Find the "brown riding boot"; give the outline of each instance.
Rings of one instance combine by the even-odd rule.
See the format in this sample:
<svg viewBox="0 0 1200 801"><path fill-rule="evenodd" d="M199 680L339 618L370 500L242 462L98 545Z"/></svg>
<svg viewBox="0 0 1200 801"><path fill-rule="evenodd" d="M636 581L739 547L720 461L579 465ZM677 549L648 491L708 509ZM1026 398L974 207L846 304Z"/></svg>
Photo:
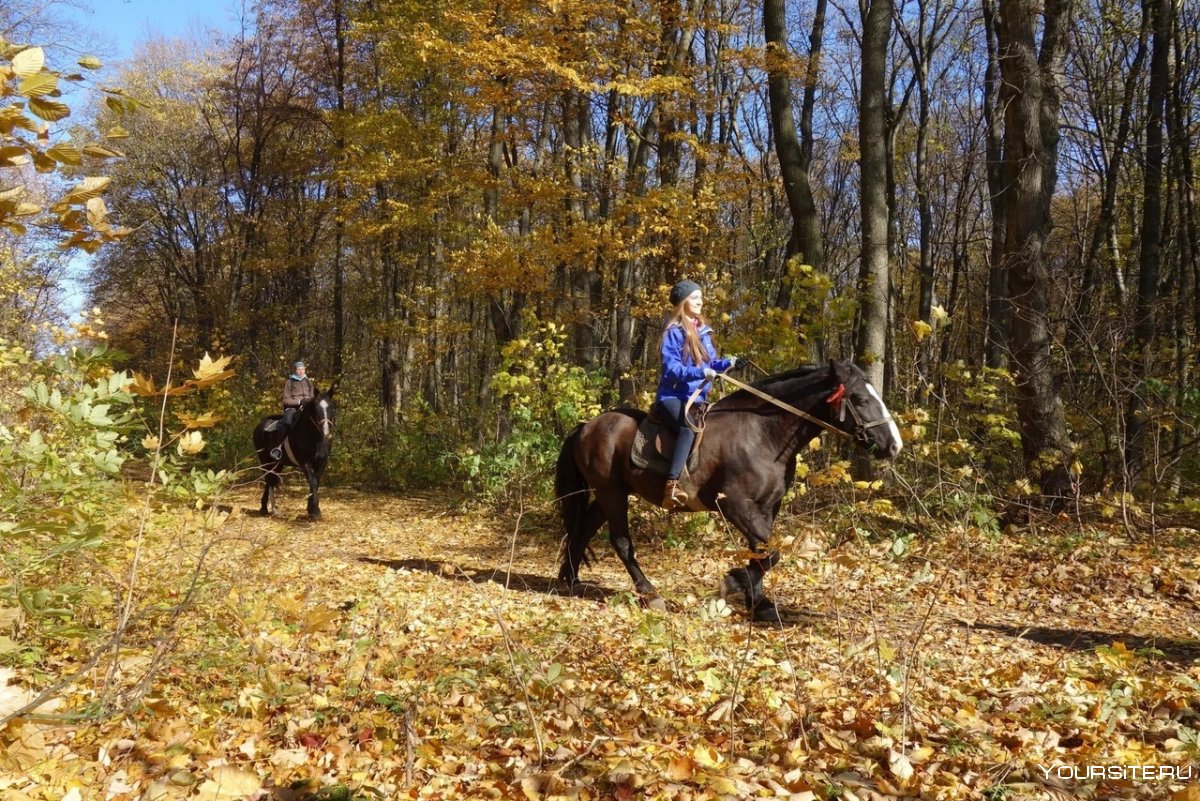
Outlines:
<svg viewBox="0 0 1200 801"><path fill-rule="evenodd" d="M674 479L668 479L665 484L662 506L668 510L672 510L684 507L688 501L688 496L683 490L679 488L679 481Z"/></svg>

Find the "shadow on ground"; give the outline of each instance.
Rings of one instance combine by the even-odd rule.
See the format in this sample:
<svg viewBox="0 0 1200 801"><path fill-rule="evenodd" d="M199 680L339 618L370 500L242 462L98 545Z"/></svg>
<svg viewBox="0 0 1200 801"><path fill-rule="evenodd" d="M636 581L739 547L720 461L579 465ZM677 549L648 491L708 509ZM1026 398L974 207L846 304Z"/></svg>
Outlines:
<svg viewBox="0 0 1200 801"><path fill-rule="evenodd" d="M1148 637L1127 633L1090 630L996 624L977 622L973 625L958 620L958 625L967 628L990 631L1041 644L1077 651L1091 650L1099 646L1108 646L1120 641L1130 650L1155 649L1163 655L1149 654L1149 658L1185 665L1191 665L1200 659L1200 642L1157 637Z"/></svg>
<svg viewBox="0 0 1200 801"><path fill-rule="evenodd" d="M558 580L542 576L500 569L487 569L465 568L445 561L422 559L383 559L371 557L359 557L359 561L383 566L394 569L421 570L445 579L479 584L494 583L511 590L540 594L567 596L602 601L617 596L617 592L601 586L582 581L578 582L572 592L568 593Z"/></svg>
<svg viewBox="0 0 1200 801"><path fill-rule="evenodd" d="M604 601L624 593L612 590L603 586L580 580L568 594L561 582L554 578L500 569L488 569L464 568L449 562L426 559L385 559L363 556L357 558L361 562L380 565L393 569L421 570L444 579L478 584L493 583L511 590L539 594L578 598L596 601ZM829 615L823 612L779 607L779 620L770 622L757 621L753 624L760 627L789 627L812 624L827 619ZM686 611L678 604L668 600L668 610L674 612Z"/></svg>

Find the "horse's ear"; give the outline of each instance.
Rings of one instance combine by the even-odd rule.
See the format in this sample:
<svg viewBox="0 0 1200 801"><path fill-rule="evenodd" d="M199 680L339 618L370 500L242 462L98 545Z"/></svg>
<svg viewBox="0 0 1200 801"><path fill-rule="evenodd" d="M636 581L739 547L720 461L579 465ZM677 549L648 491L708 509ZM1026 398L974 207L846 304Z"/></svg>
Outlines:
<svg viewBox="0 0 1200 801"><path fill-rule="evenodd" d="M338 388L341 381L341 375L337 375L325 393L327 397L332 397Z"/></svg>
<svg viewBox="0 0 1200 801"><path fill-rule="evenodd" d="M837 360L831 359L830 364L831 372L840 382L844 383L853 377L853 369L852 362L847 359L843 359Z"/></svg>

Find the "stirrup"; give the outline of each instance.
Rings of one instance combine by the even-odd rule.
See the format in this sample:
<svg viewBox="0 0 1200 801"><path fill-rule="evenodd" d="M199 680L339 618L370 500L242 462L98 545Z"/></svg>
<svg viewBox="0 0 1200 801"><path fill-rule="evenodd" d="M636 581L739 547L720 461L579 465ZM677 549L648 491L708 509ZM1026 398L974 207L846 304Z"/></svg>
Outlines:
<svg viewBox="0 0 1200 801"><path fill-rule="evenodd" d="M281 446L277 446L268 453L271 459L278 460L282 460L283 456L283 451Z"/></svg>
<svg viewBox="0 0 1200 801"><path fill-rule="evenodd" d="M686 507L688 503L689 498L685 491L680 488L678 480L672 480L668 479L664 487L664 496L661 505L668 510L674 510Z"/></svg>

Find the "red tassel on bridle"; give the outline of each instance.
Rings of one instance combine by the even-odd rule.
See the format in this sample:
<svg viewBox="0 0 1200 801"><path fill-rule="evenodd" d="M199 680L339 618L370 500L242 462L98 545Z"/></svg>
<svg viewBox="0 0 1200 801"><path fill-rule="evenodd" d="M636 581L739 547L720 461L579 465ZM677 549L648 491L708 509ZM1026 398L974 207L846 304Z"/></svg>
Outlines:
<svg viewBox="0 0 1200 801"><path fill-rule="evenodd" d="M844 384L839 384L836 390L827 398L827 402L833 407L835 413L841 419L843 415L843 402L846 392L846 388Z"/></svg>

